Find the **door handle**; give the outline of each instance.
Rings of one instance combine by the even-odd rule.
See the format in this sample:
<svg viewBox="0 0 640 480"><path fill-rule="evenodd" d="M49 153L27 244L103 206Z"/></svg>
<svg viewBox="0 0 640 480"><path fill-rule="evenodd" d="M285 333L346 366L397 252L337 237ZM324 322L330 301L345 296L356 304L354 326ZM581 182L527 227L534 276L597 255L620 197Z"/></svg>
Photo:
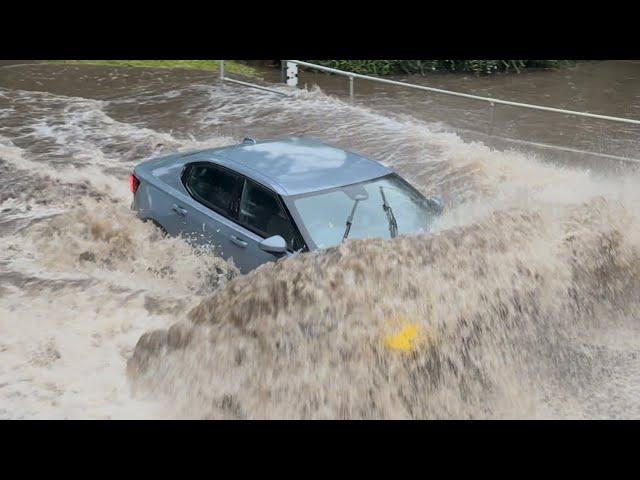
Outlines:
<svg viewBox="0 0 640 480"><path fill-rule="evenodd" d="M231 242L238 246L242 248L246 248L248 245L249 244L245 241L234 235L231 235L230 238Z"/></svg>
<svg viewBox="0 0 640 480"><path fill-rule="evenodd" d="M187 210L183 208L176 204L173 204L172 209L173 211L182 216L186 216L187 212Z"/></svg>

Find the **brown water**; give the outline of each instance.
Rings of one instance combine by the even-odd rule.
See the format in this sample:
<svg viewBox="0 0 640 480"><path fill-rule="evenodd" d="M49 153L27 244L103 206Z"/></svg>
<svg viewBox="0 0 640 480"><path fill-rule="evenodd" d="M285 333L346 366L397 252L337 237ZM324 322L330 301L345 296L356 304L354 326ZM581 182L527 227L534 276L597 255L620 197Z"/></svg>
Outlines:
<svg viewBox="0 0 640 480"><path fill-rule="evenodd" d="M477 105L453 106L410 92L358 85L356 106L327 94L347 85L334 77L309 76L321 86L286 98L227 84L221 87L209 73L44 65L0 66L0 417L7 418L627 418L640 418L640 335L639 316L640 240L638 174L628 166L593 167L595 159L540 152L505 150L503 144L484 136ZM340 247L264 266L244 277L205 250L194 250L180 239L164 238L151 226L137 221L129 209L128 174L138 161L162 152L228 144L246 135L262 138L304 134L366 154L396 168L424 192L443 195L449 206L434 235L348 242ZM410 80L504 98L539 103L621 116L640 117L640 62L587 63L566 71L482 78L442 75ZM581 147L605 146L607 153L638 157L637 132L576 122L565 129ZM554 144L567 121L527 115L495 122L500 133ZM419 328L422 340L414 353L390 351L383 338L411 323Z"/></svg>
<svg viewBox="0 0 640 480"><path fill-rule="evenodd" d="M454 131L466 139L482 141L503 148L525 148L528 153L540 154L559 163L599 168L603 161L601 157L580 155L523 145L505 139L547 144L594 152L635 158L640 126L585 118L500 105L496 105L491 126L491 108L487 103L478 101L396 87L357 79L354 84L356 103L364 103L381 111L390 112L429 122L445 131ZM604 62L581 62L570 68L548 71L543 70L525 71L518 75L506 74L483 76L443 73L424 76L419 75L390 77L396 80L482 96L592 113L636 119L640 118L640 61L608 61ZM309 88L318 83L326 93L348 100L348 78L325 75L308 71L301 71L299 81L301 86ZM268 78L277 81L276 76L272 74ZM488 138L487 133L492 133L495 138ZM503 138L499 143L495 136Z"/></svg>

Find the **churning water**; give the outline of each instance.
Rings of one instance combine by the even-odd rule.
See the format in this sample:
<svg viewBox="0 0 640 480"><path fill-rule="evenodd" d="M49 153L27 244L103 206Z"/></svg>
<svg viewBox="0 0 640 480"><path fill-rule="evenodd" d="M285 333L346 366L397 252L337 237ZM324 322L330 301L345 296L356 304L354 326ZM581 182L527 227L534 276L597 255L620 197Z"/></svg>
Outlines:
<svg viewBox="0 0 640 480"><path fill-rule="evenodd" d="M609 174L548 163L544 157L504 150L463 139L439 123L347 103L314 89L286 98L213 82L207 74L32 65L0 68L0 418L640 418L640 176L631 169ZM152 225L139 222L131 212L127 176L137 162L159 153L229 144L246 134L256 137L311 136L367 155L395 168L425 193L441 195L449 205L433 235L349 241L335 248L266 265L244 276L205 249L193 249L180 239L163 237ZM384 339L408 326L420 332L413 351L392 350Z"/></svg>

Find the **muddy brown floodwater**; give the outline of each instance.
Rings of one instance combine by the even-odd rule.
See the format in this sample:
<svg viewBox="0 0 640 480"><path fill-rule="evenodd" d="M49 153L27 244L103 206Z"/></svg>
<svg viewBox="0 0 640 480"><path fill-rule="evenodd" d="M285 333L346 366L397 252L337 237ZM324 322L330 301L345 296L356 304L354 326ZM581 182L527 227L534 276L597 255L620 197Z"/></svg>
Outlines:
<svg viewBox="0 0 640 480"><path fill-rule="evenodd" d="M486 136L486 106L356 81L356 104L346 101L346 80L304 72L300 81L308 85L288 98L229 84L220 85L211 73L199 72L33 64L0 66L0 418L640 418L640 178L634 166L584 155L535 150ZM161 153L229 144L246 135L258 138L309 136L370 156L396 169L424 192L443 196L448 206L433 235L349 241L338 247L263 266L246 276L204 249L193 249L179 238L164 238L153 226L139 222L129 209L128 175L137 162ZM640 62L585 62L566 70L485 77L434 75L410 81L502 98L640 119ZM639 129L544 114L503 109L496 112L495 135L640 158ZM421 332L416 350L409 352L390 350L383 339L409 324ZM265 82L278 78L278 71L264 70Z"/></svg>

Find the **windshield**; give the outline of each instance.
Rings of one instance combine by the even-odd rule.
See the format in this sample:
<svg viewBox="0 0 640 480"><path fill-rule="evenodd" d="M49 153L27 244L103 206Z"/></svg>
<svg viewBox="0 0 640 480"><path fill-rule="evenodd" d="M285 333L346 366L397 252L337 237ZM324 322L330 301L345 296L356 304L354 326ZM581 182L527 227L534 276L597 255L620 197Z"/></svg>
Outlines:
<svg viewBox="0 0 640 480"><path fill-rule="evenodd" d="M390 238L393 227L384 207L383 193L397 225L397 235L427 232L435 214L425 203L424 197L394 174L381 178L328 191L292 197L292 203L308 234L318 248L326 248L340 244L345 233L347 221L352 220L348 233L348 239L374 237ZM350 215L356 201L357 206L350 220Z"/></svg>

